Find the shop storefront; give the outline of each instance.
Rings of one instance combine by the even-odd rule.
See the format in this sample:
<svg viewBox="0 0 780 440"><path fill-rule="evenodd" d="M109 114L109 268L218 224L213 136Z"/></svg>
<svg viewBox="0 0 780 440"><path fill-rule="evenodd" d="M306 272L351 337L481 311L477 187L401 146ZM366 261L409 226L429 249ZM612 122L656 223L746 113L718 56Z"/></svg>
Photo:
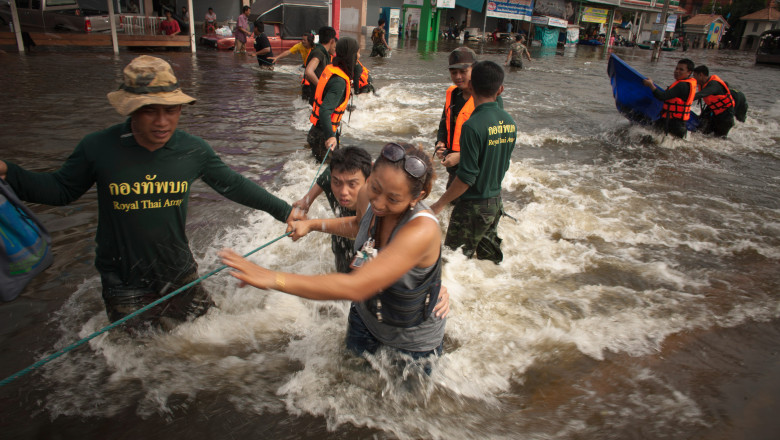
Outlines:
<svg viewBox="0 0 780 440"><path fill-rule="evenodd" d="M533 41L538 41L541 47L556 47L558 43L561 32L565 32L568 26L568 22L562 18L543 16L532 16L532 22L534 26Z"/></svg>

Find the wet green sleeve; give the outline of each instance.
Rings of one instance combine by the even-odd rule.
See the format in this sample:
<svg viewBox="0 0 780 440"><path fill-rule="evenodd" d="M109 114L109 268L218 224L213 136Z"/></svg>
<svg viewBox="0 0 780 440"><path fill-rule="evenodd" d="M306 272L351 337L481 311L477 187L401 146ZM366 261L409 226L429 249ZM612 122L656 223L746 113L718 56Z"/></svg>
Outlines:
<svg viewBox="0 0 780 440"><path fill-rule="evenodd" d="M267 212L280 222L285 222L292 211L291 205L268 192L264 188L233 170L224 163L209 146L205 145L208 150L207 158L202 171L202 180L216 191L230 200L249 207Z"/></svg>
<svg viewBox="0 0 780 440"><path fill-rule="evenodd" d="M77 199L87 191L95 183L95 176L93 164L88 159L82 141L56 172L32 172L12 163L7 163L8 167L7 180L20 199L28 202L52 205L66 205Z"/></svg>
<svg viewBox="0 0 780 440"><path fill-rule="evenodd" d="M722 86L722 85L715 81L711 81L707 86L700 91L695 94L694 101L708 96L715 95L721 95L726 94L726 90Z"/></svg>
<svg viewBox="0 0 780 440"><path fill-rule="evenodd" d="M316 183L319 187L326 191L330 191L331 182L331 178L330 165L324 169L324 170L317 178Z"/></svg>

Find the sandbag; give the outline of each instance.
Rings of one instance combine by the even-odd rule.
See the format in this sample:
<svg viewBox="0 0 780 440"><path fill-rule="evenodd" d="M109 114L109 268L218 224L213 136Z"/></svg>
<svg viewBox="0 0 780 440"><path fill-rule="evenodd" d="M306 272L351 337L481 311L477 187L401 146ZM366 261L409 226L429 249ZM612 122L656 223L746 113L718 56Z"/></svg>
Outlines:
<svg viewBox="0 0 780 440"><path fill-rule="evenodd" d="M5 180L0 179L0 301L10 301L16 298L30 281L38 274L50 266L53 260L50 235L38 218L19 199Z"/></svg>

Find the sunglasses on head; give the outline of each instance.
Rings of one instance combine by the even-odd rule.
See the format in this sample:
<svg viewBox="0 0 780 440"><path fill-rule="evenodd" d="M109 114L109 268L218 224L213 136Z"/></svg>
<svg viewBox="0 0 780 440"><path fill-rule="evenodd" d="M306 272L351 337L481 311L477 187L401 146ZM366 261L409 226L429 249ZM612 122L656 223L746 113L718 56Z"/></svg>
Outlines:
<svg viewBox="0 0 780 440"><path fill-rule="evenodd" d="M397 162L404 159L404 169L408 174L417 179L419 179L426 175L427 167L426 165L419 157L407 155L404 147L396 143L388 143L383 148L381 153L384 158L392 162Z"/></svg>

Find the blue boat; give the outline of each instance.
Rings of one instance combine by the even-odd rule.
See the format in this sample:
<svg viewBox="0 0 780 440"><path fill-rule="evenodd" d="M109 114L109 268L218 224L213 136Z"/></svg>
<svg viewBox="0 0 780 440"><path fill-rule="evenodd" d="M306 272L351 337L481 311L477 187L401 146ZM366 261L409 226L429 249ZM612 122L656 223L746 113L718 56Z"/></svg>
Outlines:
<svg viewBox="0 0 780 440"><path fill-rule="evenodd" d="M655 98L650 88L643 85L643 80L647 78L635 70L616 55L611 53L608 63L607 72L611 83L617 110L632 122L642 125L649 125L661 118L662 102ZM687 125L688 131L695 131L699 123L697 116L692 111ZM660 90L665 89L655 84Z"/></svg>

